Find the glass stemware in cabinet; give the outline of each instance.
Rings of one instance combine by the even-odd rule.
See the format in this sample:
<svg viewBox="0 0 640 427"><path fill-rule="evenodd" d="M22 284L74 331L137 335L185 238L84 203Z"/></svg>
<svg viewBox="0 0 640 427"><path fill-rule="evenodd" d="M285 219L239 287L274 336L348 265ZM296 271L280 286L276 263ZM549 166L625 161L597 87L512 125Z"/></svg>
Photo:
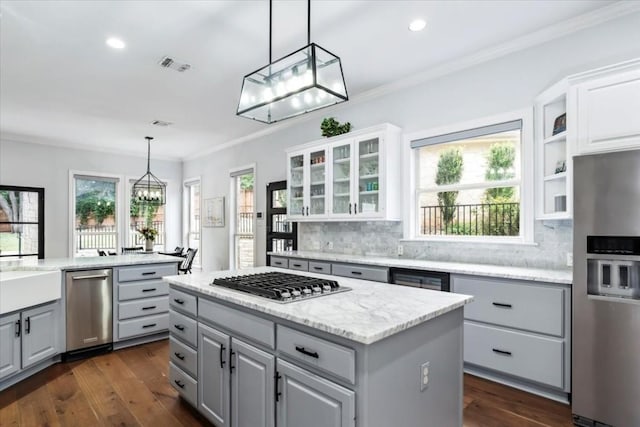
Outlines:
<svg viewBox="0 0 640 427"><path fill-rule="evenodd" d="M337 146L333 148L333 172L332 181L333 199L332 212L335 214L348 214L350 209L350 194L351 154L351 144Z"/></svg>

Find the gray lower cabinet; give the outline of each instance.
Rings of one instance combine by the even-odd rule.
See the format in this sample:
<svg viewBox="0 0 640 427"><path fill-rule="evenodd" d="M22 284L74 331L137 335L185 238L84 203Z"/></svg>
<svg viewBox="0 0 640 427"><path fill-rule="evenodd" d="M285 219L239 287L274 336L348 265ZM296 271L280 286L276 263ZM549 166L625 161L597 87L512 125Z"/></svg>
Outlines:
<svg viewBox="0 0 640 427"><path fill-rule="evenodd" d="M279 391L280 395L277 400L277 418L279 427L342 427L355 426L355 392L345 388L287 362L282 360L278 360L277 369L279 376Z"/></svg>
<svg viewBox="0 0 640 427"><path fill-rule="evenodd" d="M230 426L230 371L227 367L230 344L230 336L200 323L198 329L198 408L203 415L218 427Z"/></svg>
<svg viewBox="0 0 640 427"><path fill-rule="evenodd" d="M43 305L0 317L0 379L6 378L38 363L54 356L62 351L62 345L60 331L62 326L61 319L60 301Z"/></svg>
<svg viewBox="0 0 640 427"><path fill-rule="evenodd" d="M2 317L0 317L0 379L6 377L19 371L21 366L21 340L20 335L21 323L20 314L16 313Z"/></svg>
<svg viewBox="0 0 640 427"><path fill-rule="evenodd" d="M247 426L258 427L271 427L275 426L274 391L275 360L274 356L240 340L231 338L232 364L231 372L232 414L232 427L243 427Z"/></svg>

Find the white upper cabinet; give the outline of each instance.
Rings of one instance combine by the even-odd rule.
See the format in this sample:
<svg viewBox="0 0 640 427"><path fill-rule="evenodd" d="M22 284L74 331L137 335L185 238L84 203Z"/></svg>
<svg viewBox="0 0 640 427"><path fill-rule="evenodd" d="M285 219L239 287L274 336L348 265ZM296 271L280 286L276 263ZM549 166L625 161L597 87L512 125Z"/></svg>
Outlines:
<svg viewBox="0 0 640 427"><path fill-rule="evenodd" d="M394 126L386 124L369 128L291 148L287 151L288 207L288 219L296 221L339 221L378 220L400 220L401 191L400 186L400 160L401 130Z"/></svg>
<svg viewBox="0 0 640 427"><path fill-rule="evenodd" d="M640 148L640 58L632 61L621 63L573 76L568 79L571 86L568 94L569 108L575 118L575 134L576 154L586 154Z"/></svg>

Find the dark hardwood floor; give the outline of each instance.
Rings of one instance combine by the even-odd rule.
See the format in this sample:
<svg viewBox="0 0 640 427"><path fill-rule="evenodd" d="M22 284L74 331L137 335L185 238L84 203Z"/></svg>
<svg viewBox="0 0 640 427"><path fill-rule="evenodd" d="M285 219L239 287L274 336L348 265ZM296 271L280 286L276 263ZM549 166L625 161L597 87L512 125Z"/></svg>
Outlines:
<svg viewBox="0 0 640 427"><path fill-rule="evenodd" d="M187 404L182 401L167 380L169 342L165 340L122 350L80 361L57 364L0 393L0 426L83 426L210 426L208 422ZM472 376L466 375L464 399L464 427L509 427L572 426L570 407Z"/></svg>

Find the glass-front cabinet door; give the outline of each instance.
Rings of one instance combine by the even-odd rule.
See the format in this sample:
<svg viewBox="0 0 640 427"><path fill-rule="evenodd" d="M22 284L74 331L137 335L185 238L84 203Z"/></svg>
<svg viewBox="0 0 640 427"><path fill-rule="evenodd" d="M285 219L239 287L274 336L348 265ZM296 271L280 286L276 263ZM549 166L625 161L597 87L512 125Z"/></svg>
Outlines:
<svg viewBox="0 0 640 427"><path fill-rule="evenodd" d="M351 190L352 164L352 145L350 141L343 144L339 144L332 147L332 174L331 181L332 195L332 203L331 214L336 215L348 215L352 214Z"/></svg>
<svg viewBox="0 0 640 427"><path fill-rule="evenodd" d="M310 150L309 157L309 188L308 192L309 196L309 200L306 206L308 206L308 213L305 206L305 216L317 216L326 214L326 159L327 157L325 149Z"/></svg>
<svg viewBox="0 0 640 427"><path fill-rule="evenodd" d="M300 153L289 156L289 162L288 167L289 171L288 182L288 196L289 200L288 211L288 216L293 217L299 217L304 215L305 199L304 185L305 181L305 164L304 153Z"/></svg>
<svg viewBox="0 0 640 427"><path fill-rule="evenodd" d="M375 215L380 212L380 195L381 193L380 182L380 136L370 137L371 138L360 139L355 142L357 152L358 166L358 173L357 204L356 209L358 214L369 215Z"/></svg>

